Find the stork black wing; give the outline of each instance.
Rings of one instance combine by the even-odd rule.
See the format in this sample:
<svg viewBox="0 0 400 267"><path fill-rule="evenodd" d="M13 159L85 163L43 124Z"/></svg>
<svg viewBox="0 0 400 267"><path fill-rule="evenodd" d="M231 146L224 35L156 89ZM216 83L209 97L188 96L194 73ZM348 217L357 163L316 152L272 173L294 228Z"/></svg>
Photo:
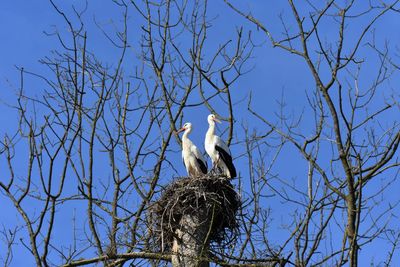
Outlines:
<svg viewBox="0 0 400 267"><path fill-rule="evenodd" d="M203 174L207 174L207 167L205 163L205 161L204 163L201 159L197 158L196 159L197 161Z"/></svg>
<svg viewBox="0 0 400 267"><path fill-rule="evenodd" d="M216 145L215 148L219 153L222 160L223 160L227 167L231 175L231 179L232 178L236 177L236 170L233 164L232 158L231 155L229 155L227 151L226 151L220 147Z"/></svg>

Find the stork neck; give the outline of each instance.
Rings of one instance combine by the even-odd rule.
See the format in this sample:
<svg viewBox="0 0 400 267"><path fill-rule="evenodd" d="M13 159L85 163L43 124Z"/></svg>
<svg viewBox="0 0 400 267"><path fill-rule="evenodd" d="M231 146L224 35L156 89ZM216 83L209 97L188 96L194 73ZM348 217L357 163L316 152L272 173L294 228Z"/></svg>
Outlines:
<svg viewBox="0 0 400 267"><path fill-rule="evenodd" d="M182 141L187 141L188 140L188 136L191 131L191 129L187 129L183 132L185 133L182 135Z"/></svg>
<svg viewBox="0 0 400 267"><path fill-rule="evenodd" d="M215 122L210 122L209 124L209 128L207 132L208 135L214 135L215 129Z"/></svg>

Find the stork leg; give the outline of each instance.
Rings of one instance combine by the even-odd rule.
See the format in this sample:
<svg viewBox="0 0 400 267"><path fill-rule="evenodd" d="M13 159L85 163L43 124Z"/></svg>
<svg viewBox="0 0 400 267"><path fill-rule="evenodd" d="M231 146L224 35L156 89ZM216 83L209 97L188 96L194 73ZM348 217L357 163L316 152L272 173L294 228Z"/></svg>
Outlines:
<svg viewBox="0 0 400 267"><path fill-rule="evenodd" d="M210 174L216 176L220 174L221 172L220 166L219 168L218 166L219 158L216 162L212 162L212 168L210 172Z"/></svg>
<svg viewBox="0 0 400 267"><path fill-rule="evenodd" d="M219 175L223 173L222 169L218 166L219 160L220 160L219 157L217 161L213 166L213 171L214 175Z"/></svg>
<svg viewBox="0 0 400 267"><path fill-rule="evenodd" d="M212 164L212 169L211 167L210 173L211 175L215 175L216 173L216 165L213 161Z"/></svg>

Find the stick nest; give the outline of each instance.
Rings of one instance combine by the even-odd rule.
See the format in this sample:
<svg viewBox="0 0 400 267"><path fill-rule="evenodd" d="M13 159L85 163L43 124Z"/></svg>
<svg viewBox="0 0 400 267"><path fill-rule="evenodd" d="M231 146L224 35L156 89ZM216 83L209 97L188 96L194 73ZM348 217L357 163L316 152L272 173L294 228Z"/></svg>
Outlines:
<svg viewBox="0 0 400 267"><path fill-rule="evenodd" d="M211 223L209 235L209 241L215 246L223 246L235 240L238 233L238 224L236 219L236 215L241 205L240 197L234 189L230 181L225 176L206 175L198 177L187 177L178 179L173 182L164 189L159 200L158 200L150 207L152 235L156 244L162 251L166 251L170 250L175 234L175 230L180 228L180 220L183 215L193 215L206 214L210 219Z"/></svg>

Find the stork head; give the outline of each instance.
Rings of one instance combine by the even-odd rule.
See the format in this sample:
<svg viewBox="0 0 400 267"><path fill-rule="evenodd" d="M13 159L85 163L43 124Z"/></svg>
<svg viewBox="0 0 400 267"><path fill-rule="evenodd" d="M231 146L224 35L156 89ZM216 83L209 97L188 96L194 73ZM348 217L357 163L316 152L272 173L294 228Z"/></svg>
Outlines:
<svg viewBox="0 0 400 267"><path fill-rule="evenodd" d="M207 119L209 124L215 124L215 122L221 123L222 122L218 119L217 118L215 114L211 114L207 117L209 118Z"/></svg>
<svg viewBox="0 0 400 267"><path fill-rule="evenodd" d="M180 132L188 130L188 132L190 132L192 128L192 124L189 122L188 122L184 124L181 129L178 130L177 133L181 133Z"/></svg>

